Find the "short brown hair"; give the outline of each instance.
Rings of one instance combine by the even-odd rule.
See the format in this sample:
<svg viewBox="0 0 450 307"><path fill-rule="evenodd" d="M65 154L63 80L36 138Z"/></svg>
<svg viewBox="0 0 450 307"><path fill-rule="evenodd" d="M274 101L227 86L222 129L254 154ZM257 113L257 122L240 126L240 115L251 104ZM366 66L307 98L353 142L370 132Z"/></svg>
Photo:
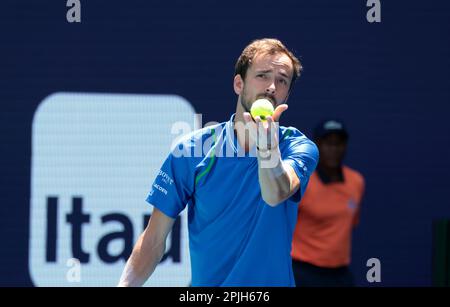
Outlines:
<svg viewBox="0 0 450 307"><path fill-rule="evenodd" d="M254 40L247 46L245 48L235 64L235 76L239 74L243 79L245 79L247 71L256 55L259 54L270 54L283 53L287 55L291 60L293 65L294 70L291 82L291 87L296 79L300 76L300 73L302 69L302 65L295 55L285 47L282 42L277 39L269 38L264 38L262 39Z"/></svg>

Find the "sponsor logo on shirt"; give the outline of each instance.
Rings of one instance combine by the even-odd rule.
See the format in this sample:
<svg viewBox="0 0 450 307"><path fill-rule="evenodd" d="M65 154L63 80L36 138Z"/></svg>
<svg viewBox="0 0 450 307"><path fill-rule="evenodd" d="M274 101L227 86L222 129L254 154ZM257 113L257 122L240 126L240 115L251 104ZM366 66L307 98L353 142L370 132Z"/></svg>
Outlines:
<svg viewBox="0 0 450 307"><path fill-rule="evenodd" d="M167 184L172 185L174 181L173 180L168 174L161 170L160 170L158 174L158 176L161 176L162 177L162 181Z"/></svg>
<svg viewBox="0 0 450 307"><path fill-rule="evenodd" d="M163 188L157 184L156 183L152 186L157 190L158 190L162 192L166 195L167 195L167 190Z"/></svg>

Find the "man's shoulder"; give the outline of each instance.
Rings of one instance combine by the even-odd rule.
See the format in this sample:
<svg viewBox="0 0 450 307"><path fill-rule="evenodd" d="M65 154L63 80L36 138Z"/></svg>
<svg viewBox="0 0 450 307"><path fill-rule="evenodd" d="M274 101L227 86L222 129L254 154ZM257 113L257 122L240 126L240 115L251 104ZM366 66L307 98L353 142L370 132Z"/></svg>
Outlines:
<svg viewBox="0 0 450 307"><path fill-rule="evenodd" d="M311 140L303 133L298 129L294 127L290 126L289 127L281 126L280 127L280 144L288 144L292 143L301 144L311 145L313 148L317 148L316 147L315 143Z"/></svg>
<svg viewBox="0 0 450 307"><path fill-rule="evenodd" d="M209 144L209 146L216 142L217 138L220 134L222 129L224 129L225 123L220 123L212 125L199 129L195 130L180 136L173 141L172 150L171 149L173 155L176 152L182 152L182 156L190 157L195 156L194 153L198 152L197 148L203 149L205 144Z"/></svg>

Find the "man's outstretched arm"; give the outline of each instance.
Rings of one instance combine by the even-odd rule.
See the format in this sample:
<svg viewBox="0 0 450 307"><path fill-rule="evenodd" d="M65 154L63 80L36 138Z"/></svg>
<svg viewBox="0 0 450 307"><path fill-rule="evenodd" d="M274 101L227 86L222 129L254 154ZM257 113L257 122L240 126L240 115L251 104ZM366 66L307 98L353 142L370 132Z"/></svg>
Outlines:
<svg viewBox="0 0 450 307"><path fill-rule="evenodd" d="M155 207L153 211L152 215L146 228L139 238L133 249L132 253L129 258L122 273L118 286L121 287L135 287L143 285L153 272L160 261L165 251L165 244L167 236L172 228L175 220L167 216Z"/></svg>
<svg viewBox="0 0 450 307"><path fill-rule="evenodd" d="M250 133L256 143L257 148L258 168L258 174L262 197L270 206L276 206L296 193L300 187L300 180L293 168L289 164L282 161L279 148L278 131L278 121L282 113L289 107L285 104L280 104L274 111L273 115L266 117L267 122L263 123L258 115L254 123L250 113L244 111L243 116Z"/></svg>
<svg viewBox="0 0 450 307"><path fill-rule="evenodd" d="M282 161L280 152L278 146L277 148L261 153L258 152L258 170L260 187L262 196L266 203L272 206L276 206L290 197L297 192L300 187L300 180L292 167L287 163ZM261 157L261 155L270 155L270 162ZM266 162L270 167L264 165Z"/></svg>

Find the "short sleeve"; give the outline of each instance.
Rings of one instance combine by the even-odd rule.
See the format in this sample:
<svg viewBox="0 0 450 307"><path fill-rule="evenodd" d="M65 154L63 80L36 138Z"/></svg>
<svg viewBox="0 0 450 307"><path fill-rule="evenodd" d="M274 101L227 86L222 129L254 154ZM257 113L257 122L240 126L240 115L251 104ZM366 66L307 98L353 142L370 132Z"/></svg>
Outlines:
<svg viewBox="0 0 450 307"><path fill-rule="evenodd" d="M171 152L165 160L152 185L146 200L149 203L160 210L169 217L176 218L178 215L185 207L191 198L194 190L194 174L191 159L184 155L178 155Z"/></svg>
<svg viewBox="0 0 450 307"><path fill-rule="evenodd" d="M291 196L289 200L298 204L307 187L311 174L313 173L317 165L319 158L319 154L317 146L305 136L295 129L290 128L286 130L285 134L289 134L289 137L285 137L283 141L280 145L282 160L293 168L300 180L300 189L295 194Z"/></svg>
<svg viewBox="0 0 450 307"><path fill-rule="evenodd" d="M361 212L361 208L363 200L365 189L365 182L364 178L360 173L356 172L356 175L358 179L357 182L357 192L358 190L357 201L358 203L357 210L355 213L353 221L353 225L356 226L359 224L360 216Z"/></svg>

